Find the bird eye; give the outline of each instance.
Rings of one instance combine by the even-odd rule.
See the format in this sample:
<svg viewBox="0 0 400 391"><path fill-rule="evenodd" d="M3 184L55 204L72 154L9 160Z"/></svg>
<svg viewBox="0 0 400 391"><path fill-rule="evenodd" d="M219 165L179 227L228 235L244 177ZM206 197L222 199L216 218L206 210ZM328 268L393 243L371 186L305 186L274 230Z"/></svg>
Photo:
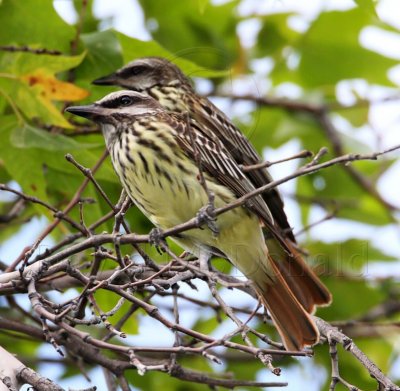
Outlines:
<svg viewBox="0 0 400 391"><path fill-rule="evenodd" d="M137 65L139 66L135 66L130 69L130 74L134 76L138 75L142 73L146 70L146 67L145 66L141 66Z"/></svg>
<svg viewBox="0 0 400 391"><path fill-rule="evenodd" d="M129 96L128 95L124 95L120 97L119 101L122 106L128 106L132 104L133 103L133 99Z"/></svg>

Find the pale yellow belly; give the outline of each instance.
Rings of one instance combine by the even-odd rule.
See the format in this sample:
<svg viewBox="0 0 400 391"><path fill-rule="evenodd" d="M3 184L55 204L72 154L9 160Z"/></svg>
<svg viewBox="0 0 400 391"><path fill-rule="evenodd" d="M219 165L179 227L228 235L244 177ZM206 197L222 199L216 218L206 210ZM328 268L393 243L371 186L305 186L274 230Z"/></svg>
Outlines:
<svg viewBox="0 0 400 391"><path fill-rule="evenodd" d="M142 212L159 228L166 229L187 221L196 216L200 209L208 204L208 195L198 179L198 168L186 159L185 172L180 171L175 167L163 161L158 173L155 168L156 164L160 166L162 162L155 160L156 156L146 156L147 166L147 171L139 157L134 154L140 151L131 150L133 163L126 158L125 154L121 154L119 160L114 161L115 168L127 192ZM250 224L258 227L257 218L241 207L218 216L217 225L220 233L216 238L208 228L192 230L185 233L185 237L191 239L194 245L198 246L202 244L220 248L222 243L243 241L236 234L232 234L238 224L246 226ZM211 178L204 174L207 179L207 188L215 194L215 207L220 207L236 199L235 195L226 187L214 182ZM247 239L243 238L244 244ZM190 244L186 243L185 248Z"/></svg>
<svg viewBox="0 0 400 391"><path fill-rule="evenodd" d="M122 154L118 161L114 161L115 168L127 192L138 207L156 226L164 230L185 222L195 217L201 208L207 205L208 201L207 193L198 180L198 168L186 158L185 171L180 170L164 161L157 160L155 155L147 156L147 163L145 168L139 156L137 151L132 151L133 164ZM216 235L206 226L201 229L194 229L186 231L179 236L172 239L186 250L198 256L201 250L215 248L225 254L239 270L251 278L258 270L265 257L266 250L258 217L241 206L217 217L216 224L220 234ZM221 207L236 199L235 195L227 188L213 181L213 179L205 175L208 189L215 194L215 208ZM155 167L159 164L158 173Z"/></svg>

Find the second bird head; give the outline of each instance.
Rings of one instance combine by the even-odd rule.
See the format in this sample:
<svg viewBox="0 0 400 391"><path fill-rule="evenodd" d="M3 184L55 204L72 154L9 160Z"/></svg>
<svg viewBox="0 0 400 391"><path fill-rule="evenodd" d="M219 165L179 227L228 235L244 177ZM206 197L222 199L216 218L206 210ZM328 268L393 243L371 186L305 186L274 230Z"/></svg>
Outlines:
<svg viewBox="0 0 400 391"><path fill-rule="evenodd" d="M159 57L145 57L133 61L113 73L95 80L92 83L96 85L113 85L136 91L144 91L156 86L162 86L182 84L187 84L187 79L178 67L166 59Z"/></svg>

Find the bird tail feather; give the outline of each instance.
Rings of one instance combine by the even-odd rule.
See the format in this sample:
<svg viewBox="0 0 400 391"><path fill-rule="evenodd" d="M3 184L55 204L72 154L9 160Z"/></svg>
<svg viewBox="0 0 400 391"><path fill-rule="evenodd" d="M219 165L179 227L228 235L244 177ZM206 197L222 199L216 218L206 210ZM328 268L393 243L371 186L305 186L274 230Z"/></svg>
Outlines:
<svg viewBox="0 0 400 391"><path fill-rule="evenodd" d="M305 261L291 243L287 241L287 246L290 250L290 255L286 252L275 242L268 241L267 245L269 253L269 258L272 264L276 267L294 295L308 313L314 313L316 306L325 306L330 304L332 300L331 294L315 273Z"/></svg>
<svg viewBox="0 0 400 391"><path fill-rule="evenodd" d="M255 283L257 291L263 304L268 310L281 337L286 350L299 351L306 345L310 346L318 342L319 338L319 332L314 322L311 317L299 302L281 274L274 261L269 256L274 276L273 280L266 274L262 275L260 272L258 279L252 279Z"/></svg>

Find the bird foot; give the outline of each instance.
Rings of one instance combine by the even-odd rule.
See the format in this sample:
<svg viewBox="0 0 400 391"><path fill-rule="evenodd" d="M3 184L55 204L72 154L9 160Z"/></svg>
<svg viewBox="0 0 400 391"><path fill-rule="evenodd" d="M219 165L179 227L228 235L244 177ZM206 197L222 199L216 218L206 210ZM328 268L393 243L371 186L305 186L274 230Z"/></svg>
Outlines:
<svg viewBox="0 0 400 391"><path fill-rule="evenodd" d="M154 228L150 231L149 236L149 243L155 247L159 254L162 254L167 244L164 238L163 237L163 231L159 228Z"/></svg>
<svg viewBox="0 0 400 391"><path fill-rule="evenodd" d="M219 231L218 227L216 223L217 217L215 213L215 208L213 203L209 202L209 203L200 209L196 215L197 223L200 226L205 224L211 231L214 236L218 236L219 232Z"/></svg>

